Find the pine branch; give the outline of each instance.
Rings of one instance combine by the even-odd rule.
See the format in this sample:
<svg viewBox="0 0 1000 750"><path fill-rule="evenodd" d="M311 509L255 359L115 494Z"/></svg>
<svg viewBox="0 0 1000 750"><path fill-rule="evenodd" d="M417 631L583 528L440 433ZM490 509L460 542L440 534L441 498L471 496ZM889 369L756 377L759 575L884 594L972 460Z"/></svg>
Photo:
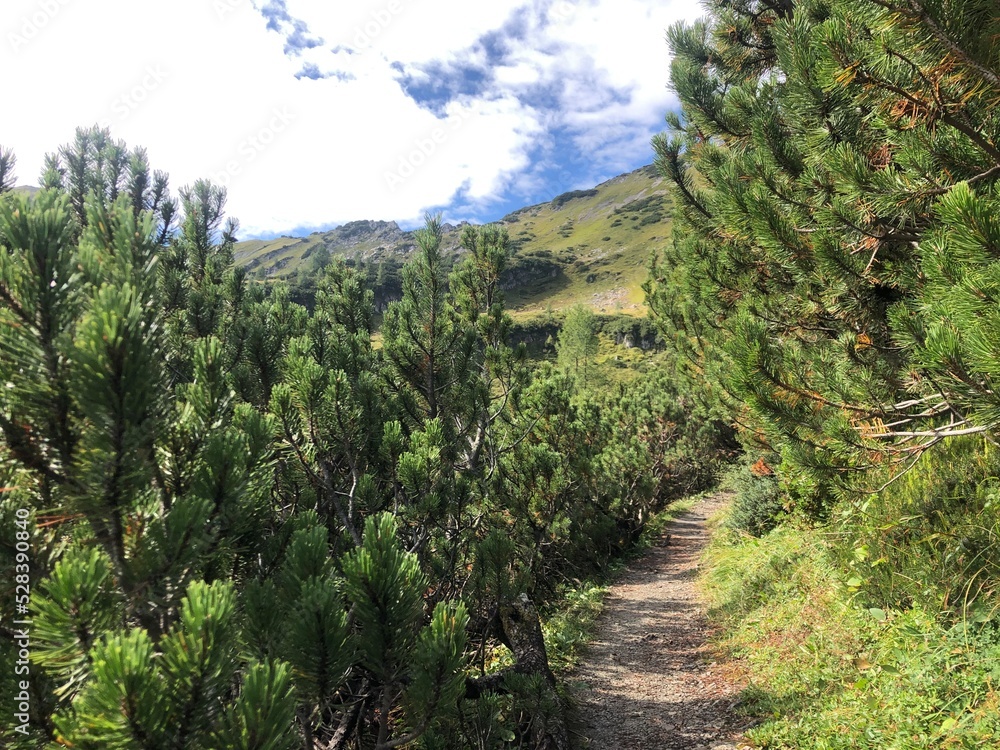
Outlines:
<svg viewBox="0 0 1000 750"><path fill-rule="evenodd" d="M859 81L879 87L896 94L918 107L927 110L941 120L965 135L995 161L1000 162L1000 151L990 140L974 127L946 109L938 108L938 111L931 107L928 102L900 87L887 81L875 78L862 70L858 70L856 76Z"/></svg>
<svg viewBox="0 0 1000 750"><path fill-rule="evenodd" d="M875 433L863 433L866 438L878 439L918 438L922 437L937 438L945 438L984 433L990 430L992 426L978 426L960 429L955 429L966 422L959 422L942 428L918 431L895 431Z"/></svg>
<svg viewBox="0 0 1000 750"><path fill-rule="evenodd" d="M961 62L974 70L981 76L992 84L994 88L1000 89L1000 77L990 69L972 58L935 20L927 11L919 0L907 0L908 8L900 6L890 0L870 0L877 5L915 21L920 21L931 35Z"/></svg>
<svg viewBox="0 0 1000 750"><path fill-rule="evenodd" d="M1000 175L1000 164L962 181L970 185L975 184L981 181ZM955 185L949 185L920 192L920 196L934 196L946 194L952 190Z"/></svg>
<svg viewBox="0 0 1000 750"><path fill-rule="evenodd" d="M76 481L52 468L46 460L44 456L30 436L30 430L29 426L18 424L0 413L0 429L3 433L7 447L14 458L43 477L59 485L81 489Z"/></svg>

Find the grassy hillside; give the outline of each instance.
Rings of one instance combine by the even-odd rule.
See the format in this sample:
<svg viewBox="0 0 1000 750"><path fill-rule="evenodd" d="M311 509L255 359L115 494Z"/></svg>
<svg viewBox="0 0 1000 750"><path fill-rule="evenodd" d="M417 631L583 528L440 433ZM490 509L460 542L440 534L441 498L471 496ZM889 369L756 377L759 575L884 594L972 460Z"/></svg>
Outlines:
<svg viewBox="0 0 1000 750"><path fill-rule="evenodd" d="M514 258L505 282L508 304L517 319L526 319L583 302L599 313L644 315L642 284L651 249L665 241L669 228L670 205L665 185L651 166L606 181L591 190L574 191L557 196L551 201L515 211L501 219L515 244ZM412 233L401 231L394 222L360 221L302 238L284 237L271 241L251 240L236 245L236 262L250 266L267 278L292 278L299 270L308 271L315 254L324 248L333 255L376 264L388 258L403 259L415 248ZM462 226L446 226L445 247L456 252Z"/></svg>
<svg viewBox="0 0 1000 750"><path fill-rule="evenodd" d="M669 199L661 179L650 166L603 183L592 190L566 193L550 202L522 209L507 216L503 220L517 246L515 262L522 267L549 267L549 274L528 276L508 292L508 302L517 315L530 316L549 308L557 310L579 303L587 304L599 313L621 312L644 316L642 284L646 277L649 254L656 245L665 241L669 227Z"/></svg>
<svg viewBox="0 0 1000 750"><path fill-rule="evenodd" d="M749 686L740 701L745 712L759 720L748 738L753 746L775 750L815 748L821 750L997 747L1000 730L998 671L1000 644L997 546L1000 530L994 508L1000 487L1000 458L987 440L969 436L922 455L907 475L866 498L859 509L848 499L834 509L829 524L817 527L796 516L784 519L778 482L744 467L728 478L736 499L702 564L702 578L718 630L719 645L742 661Z"/></svg>

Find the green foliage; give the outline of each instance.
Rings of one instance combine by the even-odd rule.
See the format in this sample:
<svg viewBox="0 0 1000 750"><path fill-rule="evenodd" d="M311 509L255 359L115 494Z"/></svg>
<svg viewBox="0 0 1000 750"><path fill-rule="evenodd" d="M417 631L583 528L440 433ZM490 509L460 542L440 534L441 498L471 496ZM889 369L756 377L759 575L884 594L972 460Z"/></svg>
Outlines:
<svg viewBox="0 0 1000 750"><path fill-rule="evenodd" d="M551 368L530 369L522 346L512 346L501 283L513 249L505 227L463 228L459 263L444 255L440 222L430 218L380 330L382 348L373 347L376 295L367 287L371 270L331 259L315 283L312 310L299 305L285 286L259 284L233 265L235 222L225 220L225 191L204 181L179 190L179 225L165 220L166 184L143 187L143 160L98 131L80 131L77 142L49 160L46 188L30 199L17 194L0 199L0 577L10 598L19 572L18 543L31 545L30 608L35 623L29 676L33 708L27 736L4 728L3 742L16 750L57 743L84 748L186 747L309 748L341 743L346 747L505 747L542 738L559 723L561 710L544 675L524 675L512 695L465 700L473 653L482 667L498 645L497 612L527 592L543 606L568 579L606 569L670 497L712 480L721 429L662 380L590 394ZM18 649L12 630L0 631L0 668L13 675ZM3 681L0 700L17 694Z"/></svg>
<svg viewBox="0 0 1000 750"><path fill-rule="evenodd" d="M535 554L528 565L539 585L553 586L567 572L580 579L604 568L637 539L644 526L665 503L712 485L719 462L725 460L730 431L722 424L706 417L695 405L676 393L669 378L662 373L635 385L579 391L568 377L554 372L536 379L525 395L526 405L543 413L534 430L539 444L521 444L511 457L510 486L502 497L503 507L516 516L534 519L533 528L510 532L530 533L522 543L527 550L543 544L544 555Z"/></svg>
<svg viewBox="0 0 1000 750"><path fill-rule="evenodd" d="M586 382L589 365L598 352L598 340L595 316L590 309L582 305L577 305L569 309L558 336L557 350L560 365L580 377Z"/></svg>
<svg viewBox="0 0 1000 750"><path fill-rule="evenodd" d="M778 458L741 476L728 526L708 560L717 616L728 628L727 644L746 658L754 684L746 703L766 720L750 736L764 747L974 747L995 742L994 654L997 565L995 493L996 371L997 144L1000 140L995 14L980 0L944 3L921 0L804 0L772 3L709 2L706 19L670 29L671 81L683 111L668 116L669 132L654 139L658 169L674 184L674 241L654 260L647 295L687 393L699 388L706 407L738 424L749 452ZM812 531L774 523L783 505L823 527Z"/></svg>
<svg viewBox="0 0 1000 750"><path fill-rule="evenodd" d="M429 624L420 634L413 653L409 684L406 689L404 698L411 721L418 720L429 726L439 725L456 718L459 701L465 694L465 678L463 671L466 660L466 628L468 619L464 605L460 603L453 605L441 602L436 605Z"/></svg>
<svg viewBox="0 0 1000 750"><path fill-rule="evenodd" d="M598 190L594 189L588 190L576 190L563 193L553 198L551 202L554 207L558 208L568 201L581 198L591 197L597 194Z"/></svg>
<svg viewBox="0 0 1000 750"><path fill-rule="evenodd" d="M603 599L607 592L607 586L587 585L566 593L559 601L559 610L555 615L547 620L543 629L546 645L546 651L554 671L568 670L576 664L582 651L592 636L594 625L603 608Z"/></svg>
<svg viewBox="0 0 1000 750"><path fill-rule="evenodd" d="M81 684L87 680L90 670L89 654L100 634L111 630L123 620L118 593L112 588L110 560L97 549L91 549L88 554L79 549L67 552L54 567L49 578L41 584L34 623L35 646L34 659L59 685L56 693L63 699L73 696Z"/></svg>
<svg viewBox="0 0 1000 750"><path fill-rule="evenodd" d="M414 424L446 414L461 386L458 379L467 371L468 361L472 354L470 332L458 325L457 312L447 295L445 269L441 249L441 233L440 218L428 219L428 226L416 236L420 250L416 262L406 267L404 271L402 300L392 304L386 312L383 329L383 351L396 372L389 385L398 388L401 401Z"/></svg>
<svg viewBox="0 0 1000 750"><path fill-rule="evenodd" d="M245 750L291 750L298 745L297 738L288 729L294 719L295 703L292 691L289 671L285 665L278 663L256 663L249 668L240 691L233 704L227 708L217 728L212 734L210 742L212 746Z"/></svg>
<svg viewBox="0 0 1000 750"><path fill-rule="evenodd" d="M16 156L11 149L0 147L0 194L11 191L16 186L16 178L14 173L14 169L16 165Z"/></svg>
<svg viewBox="0 0 1000 750"><path fill-rule="evenodd" d="M726 631L720 645L743 660L751 683L742 696L743 710L757 720L747 739L766 748L978 747L991 745L998 730L994 665L1000 641L987 613L952 623L921 607L898 610L859 592L851 578L853 571L840 565L840 554L823 533L784 526L759 539L718 535L705 560L706 584L713 606L712 615Z"/></svg>
<svg viewBox="0 0 1000 750"><path fill-rule="evenodd" d="M138 628L123 634L106 637L91 649L92 677L73 701L71 710L53 717L59 738L80 747L132 747L148 738L168 746L203 742L224 709L222 700L233 677L230 621L234 613L234 592L229 584L220 583L209 585L198 582L191 585L181 605L179 620L156 647L146 631Z"/></svg>
<svg viewBox="0 0 1000 750"><path fill-rule="evenodd" d="M510 234L511 257L501 280L508 309L517 321L542 314L547 306L562 312L575 304L586 304L599 313L625 312L636 317L645 317L641 286L647 274L649 251L661 245L669 229L670 206L662 179L649 167L616 177L555 206L551 201L521 209L497 222ZM271 240L247 240L233 246L236 263L272 283L288 283L293 300L311 309L319 276L313 267L321 265L326 253L354 268L374 294L376 310L380 312L402 296L401 265L418 246L415 231L400 231L389 222L352 222L339 228L302 237L282 237ZM461 261L464 226L442 225L442 250L446 264ZM629 215L637 218L626 226L609 228L609 220L616 210L633 203Z"/></svg>
<svg viewBox="0 0 1000 750"><path fill-rule="evenodd" d="M397 545L395 521L390 514L367 519L363 545L344 560L347 596L354 604L360 625L360 645L363 662L383 683L390 683L398 679L407 665L406 661L416 638L416 631L422 619L423 609L422 592L427 583L421 574L416 558L401 551Z"/></svg>
<svg viewBox="0 0 1000 750"><path fill-rule="evenodd" d="M157 224L157 244L163 244L171 234L177 213L177 203L169 194L167 175L160 171L151 171L146 152L142 147L129 150L124 142L113 139L109 129L93 126L89 128L77 128L73 142L60 146L56 153L47 154L40 184L44 188L65 191L80 225L89 225L88 202L108 207L122 197L136 217L144 211L154 217Z"/></svg>
<svg viewBox="0 0 1000 750"><path fill-rule="evenodd" d="M726 477L725 486L734 493L733 502L727 517L727 527L758 537L765 535L777 526L785 512L785 503L779 483L773 475L756 476L748 466L739 466Z"/></svg>
<svg viewBox="0 0 1000 750"><path fill-rule="evenodd" d="M670 132L654 139L658 167L673 183L678 212L674 241L654 263L647 294L668 341L693 382L699 378L745 427L745 440L781 454L783 471L798 484L792 498L800 507L821 518L837 495L877 486L886 465L903 472L917 454L948 437L996 429L990 383L995 361L991 264L996 250L994 207L1000 121L995 105L1000 89L988 36L997 30L977 0L951 4L862 0L804 0L795 3L711 2L706 20L670 29L671 84L682 102L683 114L669 116ZM972 27L955 19L975 17L984 21Z"/></svg>
<svg viewBox="0 0 1000 750"><path fill-rule="evenodd" d="M995 447L973 436L951 442L937 451L924 455L912 470L880 492L864 500L858 509L846 508L834 520L845 529L837 550L840 564L850 569L855 586L879 606L903 609L914 606L930 612L950 612L952 616L967 617L996 608L1000 575L1000 520L997 513L998 471Z"/></svg>

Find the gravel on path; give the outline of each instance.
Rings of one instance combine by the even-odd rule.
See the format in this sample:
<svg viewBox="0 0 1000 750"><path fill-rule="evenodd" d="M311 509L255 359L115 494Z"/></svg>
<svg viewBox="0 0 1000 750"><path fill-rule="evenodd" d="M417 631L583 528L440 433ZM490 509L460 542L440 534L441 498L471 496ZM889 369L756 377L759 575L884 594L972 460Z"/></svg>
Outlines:
<svg viewBox="0 0 1000 750"><path fill-rule="evenodd" d="M691 510L676 517L648 553L633 562L609 592L594 637L570 678L576 705L576 731L584 736L579 745L590 750L632 749L637 750L724 750L743 746L737 738L748 721L733 712L743 686L737 682L734 666L719 661L709 642L712 632L696 582L700 555L710 536L705 522L726 504L728 496L719 494L704 497Z"/></svg>

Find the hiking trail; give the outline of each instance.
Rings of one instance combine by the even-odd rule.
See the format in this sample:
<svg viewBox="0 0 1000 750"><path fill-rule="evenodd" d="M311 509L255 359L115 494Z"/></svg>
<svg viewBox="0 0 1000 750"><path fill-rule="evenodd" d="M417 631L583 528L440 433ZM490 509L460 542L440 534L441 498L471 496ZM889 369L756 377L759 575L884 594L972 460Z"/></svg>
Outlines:
<svg viewBox="0 0 1000 750"><path fill-rule="evenodd" d="M570 678L576 702L576 742L579 747L594 750L625 748L637 750L729 750L744 746L737 738L749 722L734 712L741 688L732 665L718 662L709 642L712 631L696 581L700 556L711 535L705 522L725 505L730 497L722 492L701 498L694 507L671 522L647 553L632 562L609 591L592 640Z"/></svg>

